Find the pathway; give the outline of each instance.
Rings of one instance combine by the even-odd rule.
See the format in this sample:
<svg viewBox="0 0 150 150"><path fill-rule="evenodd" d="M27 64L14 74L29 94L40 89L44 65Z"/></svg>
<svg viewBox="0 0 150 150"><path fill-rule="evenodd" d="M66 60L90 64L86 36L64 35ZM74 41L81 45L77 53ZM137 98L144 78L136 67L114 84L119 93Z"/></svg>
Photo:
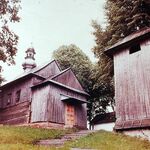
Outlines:
<svg viewBox="0 0 150 150"><path fill-rule="evenodd" d="M62 138L58 139L53 139L41 140L36 143L37 145L52 146L58 147L63 146L63 144L67 141L75 140L88 135L89 134L95 132L94 130L81 130L81 131L69 134L64 135Z"/></svg>

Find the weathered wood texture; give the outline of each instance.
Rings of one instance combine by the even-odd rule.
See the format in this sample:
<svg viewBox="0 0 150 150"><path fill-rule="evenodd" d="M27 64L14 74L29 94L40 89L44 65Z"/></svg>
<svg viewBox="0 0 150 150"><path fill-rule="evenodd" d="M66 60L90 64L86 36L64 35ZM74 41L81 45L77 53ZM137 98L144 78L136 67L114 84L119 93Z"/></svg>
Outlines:
<svg viewBox="0 0 150 150"><path fill-rule="evenodd" d="M0 92L0 110L2 107L2 92Z"/></svg>
<svg viewBox="0 0 150 150"><path fill-rule="evenodd" d="M61 72L58 65L57 65L56 61L52 61L52 62L41 68L34 68L33 74L26 74L4 86L1 87L0 102L0 106L1 110L0 115L0 123L9 124L27 123L32 122L49 122L54 123L61 124L61 126L65 124L65 108L66 102L61 102L62 95L66 95L73 98L81 100L86 101L86 97L83 93L75 92L78 91L83 90L80 84L76 78L71 70L65 72ZM80 104L75 102L74 107L76 116L74 125L79 126L86 129L86 110L85 105ZM44 82L41 86L37 86L31 90L32 86L44 81L44 78L51 78L55 76L58 75L55 82L57 81L63 84L78 89L74 90L49 82ZM32 104L30 105L30 101ZM28 103L25 102L28 101ZM9 104L8 102L9 99Z"/></svg>
<svg viewBox="0 0 150 150"><path fill-rule="evenodd" d="M2 108L3 108L15 105L17 103L16 100L16 92L20 90L21 91L20 96L20 102L27 101L27 100L30 101L31 99L31 88L30 88L32 85L32 78L28 78L26 79L22 80L24 81L17 82L14 84L10 86L3 89L2 90L1 94L2 94L1 100ZM9 94L11 94L11 101L9 105L7 105L7 102Z"/></svg>
<svg viewBox="0 0 150 150"><path fill-rule="evenodd" d="M48 84L48 85L34 89L33 90L33 99L32 108L34 108L31 112L37 115L32 115L33 118L31 118L32 122L44 121L48 120L47 121L56 123L65 124L65 105L66 103L61 101L61 95L67 95L74 98L84 100L86 100L86 97L79 94L68 89L65 89L59 86L52 84ZM86 119L86 109L84 105L85 104L80 104L76 103L74 104L75 108L76 119L75 122L75 126L79 126L86 128L86 123L85 125ZM44 91L46 91L49 90L48 96ZM41 120L42 116L46 117L45 118L45 120ZM39 106L42 108L37 108L37 106ZM44 103L43 105L43 101L45 101ZM41 92L42 90L43 92ZM44 99L41 99L42 98Z"/></svg>
<svg viewBox="0 0 150 150"><path fill-rule="evenodd" d="M37 89L37 91L33 93L31 108L31 122L47 121L47 103L49 95L49 87L47 86L42 87L44 88Z"/></svg>
<svg viewBox="0 0 150 150"><path fill-rule="evenodd" d="M129 49L125 49L116 53L114 56L114 60L115 80L115 88L116 110L116 117L117 119L115 128L118 129L126 128L130 128L134 127L134 124L139 127L143 125L144 126L145 119L150 119L150 40L148 41L149 40L146 41L141 43L141 50L137 52L130 54L129 53ZM150 126L150 122L149 120L148 126Z"/></svg>
<svg viewBox="0 0 150 150"><path fill-rule="evenodd" d="M34 84L37 83L41 82L41 80L37 77L30 77L23 80L16 82L14 83L16 84L11 84L11 85L4 88L2 90L0 96L1 94L0 101L1 106L0 117L0 123L7 124L14 124L23 123L27 123L27 122L29 118L30 110L30 106L29 104L32 99L32 92L30 87ZM16 101L16 92L19 91L20 89L20 97L19 101ZM8 98L8 96L11 92L11 99L10 104L7 104Z"/></svg>
<svg viewBox="0 0 150 150"><path fill-rule="evenodd" d="M35 73L43 77L48 78L55 75L60 73L61 72L56 62L57 61L52 61L51 63L37 71Z"/></svg>
<svg viewBox="0 0 150 150"><path fill-rule="evenodd" d="M87 126L87 108L86 104L82 104L81 106L81 104L77 104L75 107L76 112L75 110L76 116L75 114L76 118L76 123L74 124L78 127L82 128L86 128Z"/></svg>
<svg viewBox="0 0 150 150"><path fill-rule="evenodd" d="M82 87L81 86L81 85L75 76L71 69L68 70L62 74L61 74L58 76L52 79L60 83L64 84L68 86L79 90L84 91Z"/></svg>
<svg viewBox="0 0 150 150"><path fill-rule="evenodd" d="M32 85L36 85L42 82L43 81L45 80L40 78L39 78L36 76L32 78Z"/></svg>
<svg viewBox="0 0 150 150"><path fill-rule="evenodd" d="M22 102L10 107L1 109L0 112L0 124L19 124L28 123L29 119L30 109L30 102L28 101L24 101L26 102Z"/></svg>
<svg viewBox="0 0 150 150"><path fill-rule="evenodd" d="M75 124L75 108L73 104L65 104L65 126L69 128L69 127L73 127Z"/></svg>

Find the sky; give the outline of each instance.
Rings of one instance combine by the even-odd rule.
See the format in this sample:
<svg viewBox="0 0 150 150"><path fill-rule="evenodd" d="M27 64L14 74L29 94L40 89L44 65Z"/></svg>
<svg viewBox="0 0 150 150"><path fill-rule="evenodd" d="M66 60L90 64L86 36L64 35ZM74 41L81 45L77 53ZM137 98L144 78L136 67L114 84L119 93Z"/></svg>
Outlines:
<svg viewBox="0 0 150 150"><path fill-rule="evenodd" d="M17 54L15 58L16 65L12 66L7 66L6 64L2 64L3 68L2 76L8 81L11 80L16 76L23 73L22 64L24 62L25 52L29 47L34 47L36 53L35 57L37 65L39 65L52 59L52 52L57 49L62 45L66 45L75 44L87 54L92 61L96 61L95 60L94 56L91 50L95 43L94 41L94 37L92 34L93 29L91 26L91 20L97 20L101 25L105 25L104 6L106 0L22 0L21 5L22 9L20 10L20 14L21 18L20 22L14 24L10 26L16 34L19 35L19 39L18 50Z"/></svg>

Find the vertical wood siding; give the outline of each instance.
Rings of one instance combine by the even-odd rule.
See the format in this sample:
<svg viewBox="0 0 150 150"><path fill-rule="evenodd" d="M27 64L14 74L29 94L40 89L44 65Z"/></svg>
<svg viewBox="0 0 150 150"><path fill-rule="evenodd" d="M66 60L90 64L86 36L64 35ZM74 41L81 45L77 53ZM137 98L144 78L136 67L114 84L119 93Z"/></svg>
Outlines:
<svg viewBox="0 0 150 150"><path fill-rule="evenodd" d="M74 74L71 69L67 71L59 76L53 79L58 82L66 85L76 89L84 91L79 82Z"/></svg>
<svg viewBox="0 0 150 150"><path fill-rule="evenodd" d="M58 66L54 60L53 62L48 65L35 73L43 77L48 78L52 76L60 73L60 70Z"/></svg>
<svg viewBox="0 0 150 150"><path fill-rule="evenodd" d="M44 88L38 88L33 94L32 98L31 111L31 122L46 121L47 121L47 102L49 94L49 87L47 86L42 87Z"/></svg>
<svg viewBox="0 0 150 150"><path fill-rule="evenodd" d="M43 109L43 111L45 106L45 114L47 121L56 123L65 124L65 105L66 103L61 101L61 94L63 95L67 95L77 99L86 100L86 97L80 94L74 92L70 90L65 89L56 85L49 85L45 86L36 88L38 89L33 89L33 98L32 109L37 109L35 110L40 112L36 112L36 117L38 117L37 113L38 115L39 113L39 118L35 118L37 119L33 121L42 121L40 120L40 116L41 108L36 107L40 107L43 105L39 105L44 101L48 102L47 103L47 105L44 105ZM75 114L77 115L76 118L76 125L83 127L86 127L86 107L78 104L77 107L75 103ZM46 91L49 89L48 97L47 95L44 91L44 90ZM38 103L40 104L38 104L34 103L34 101ZM32 119L31 119L32 121L34 120ZM33 110L32 111L33 114ZM45 119L44 121L46 121Z"/></svg>
<svg viewBox="0 0 150 150"><path fill-rule="evenodd" d="M0 92L0 110L2 107L2 92Z"/></svg>
<svg viewBox="0 0 150 150"><path fill-rule="evenodd" d="M146 41L146 42L141 43L141 51L140 51L130 54L128 49L123 50L115 54L114 59L115 80L115 89L116 109L116 114L117 122L122 121L136 121L141 120L146 118L150 118L150 41ZM139 124L140 126L140 121Z"/></svg>
<svg viewBox="0 0 150 150"><path fill-rule="evenodd" d="M79 106L79 104L75 106L76 121L76 126L82 128L86 128L87 126L87 109L86 104L81 104L83 105L80 104Z"/></svg>

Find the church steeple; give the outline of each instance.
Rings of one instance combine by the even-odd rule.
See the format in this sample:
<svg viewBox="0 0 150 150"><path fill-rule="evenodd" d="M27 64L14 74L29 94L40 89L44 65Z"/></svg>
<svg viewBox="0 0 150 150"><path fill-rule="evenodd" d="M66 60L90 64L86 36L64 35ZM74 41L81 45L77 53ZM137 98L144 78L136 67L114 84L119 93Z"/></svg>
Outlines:
<svg viewBox="0 0 150 150"><path fill-rule="evenodd" d="M29 48L26 50L26 54L25 61L22 65L24 70L27 71L28 71L34 68L35 66L36 68L36 65L34 55L36 54L34 48Z"/></svg>

